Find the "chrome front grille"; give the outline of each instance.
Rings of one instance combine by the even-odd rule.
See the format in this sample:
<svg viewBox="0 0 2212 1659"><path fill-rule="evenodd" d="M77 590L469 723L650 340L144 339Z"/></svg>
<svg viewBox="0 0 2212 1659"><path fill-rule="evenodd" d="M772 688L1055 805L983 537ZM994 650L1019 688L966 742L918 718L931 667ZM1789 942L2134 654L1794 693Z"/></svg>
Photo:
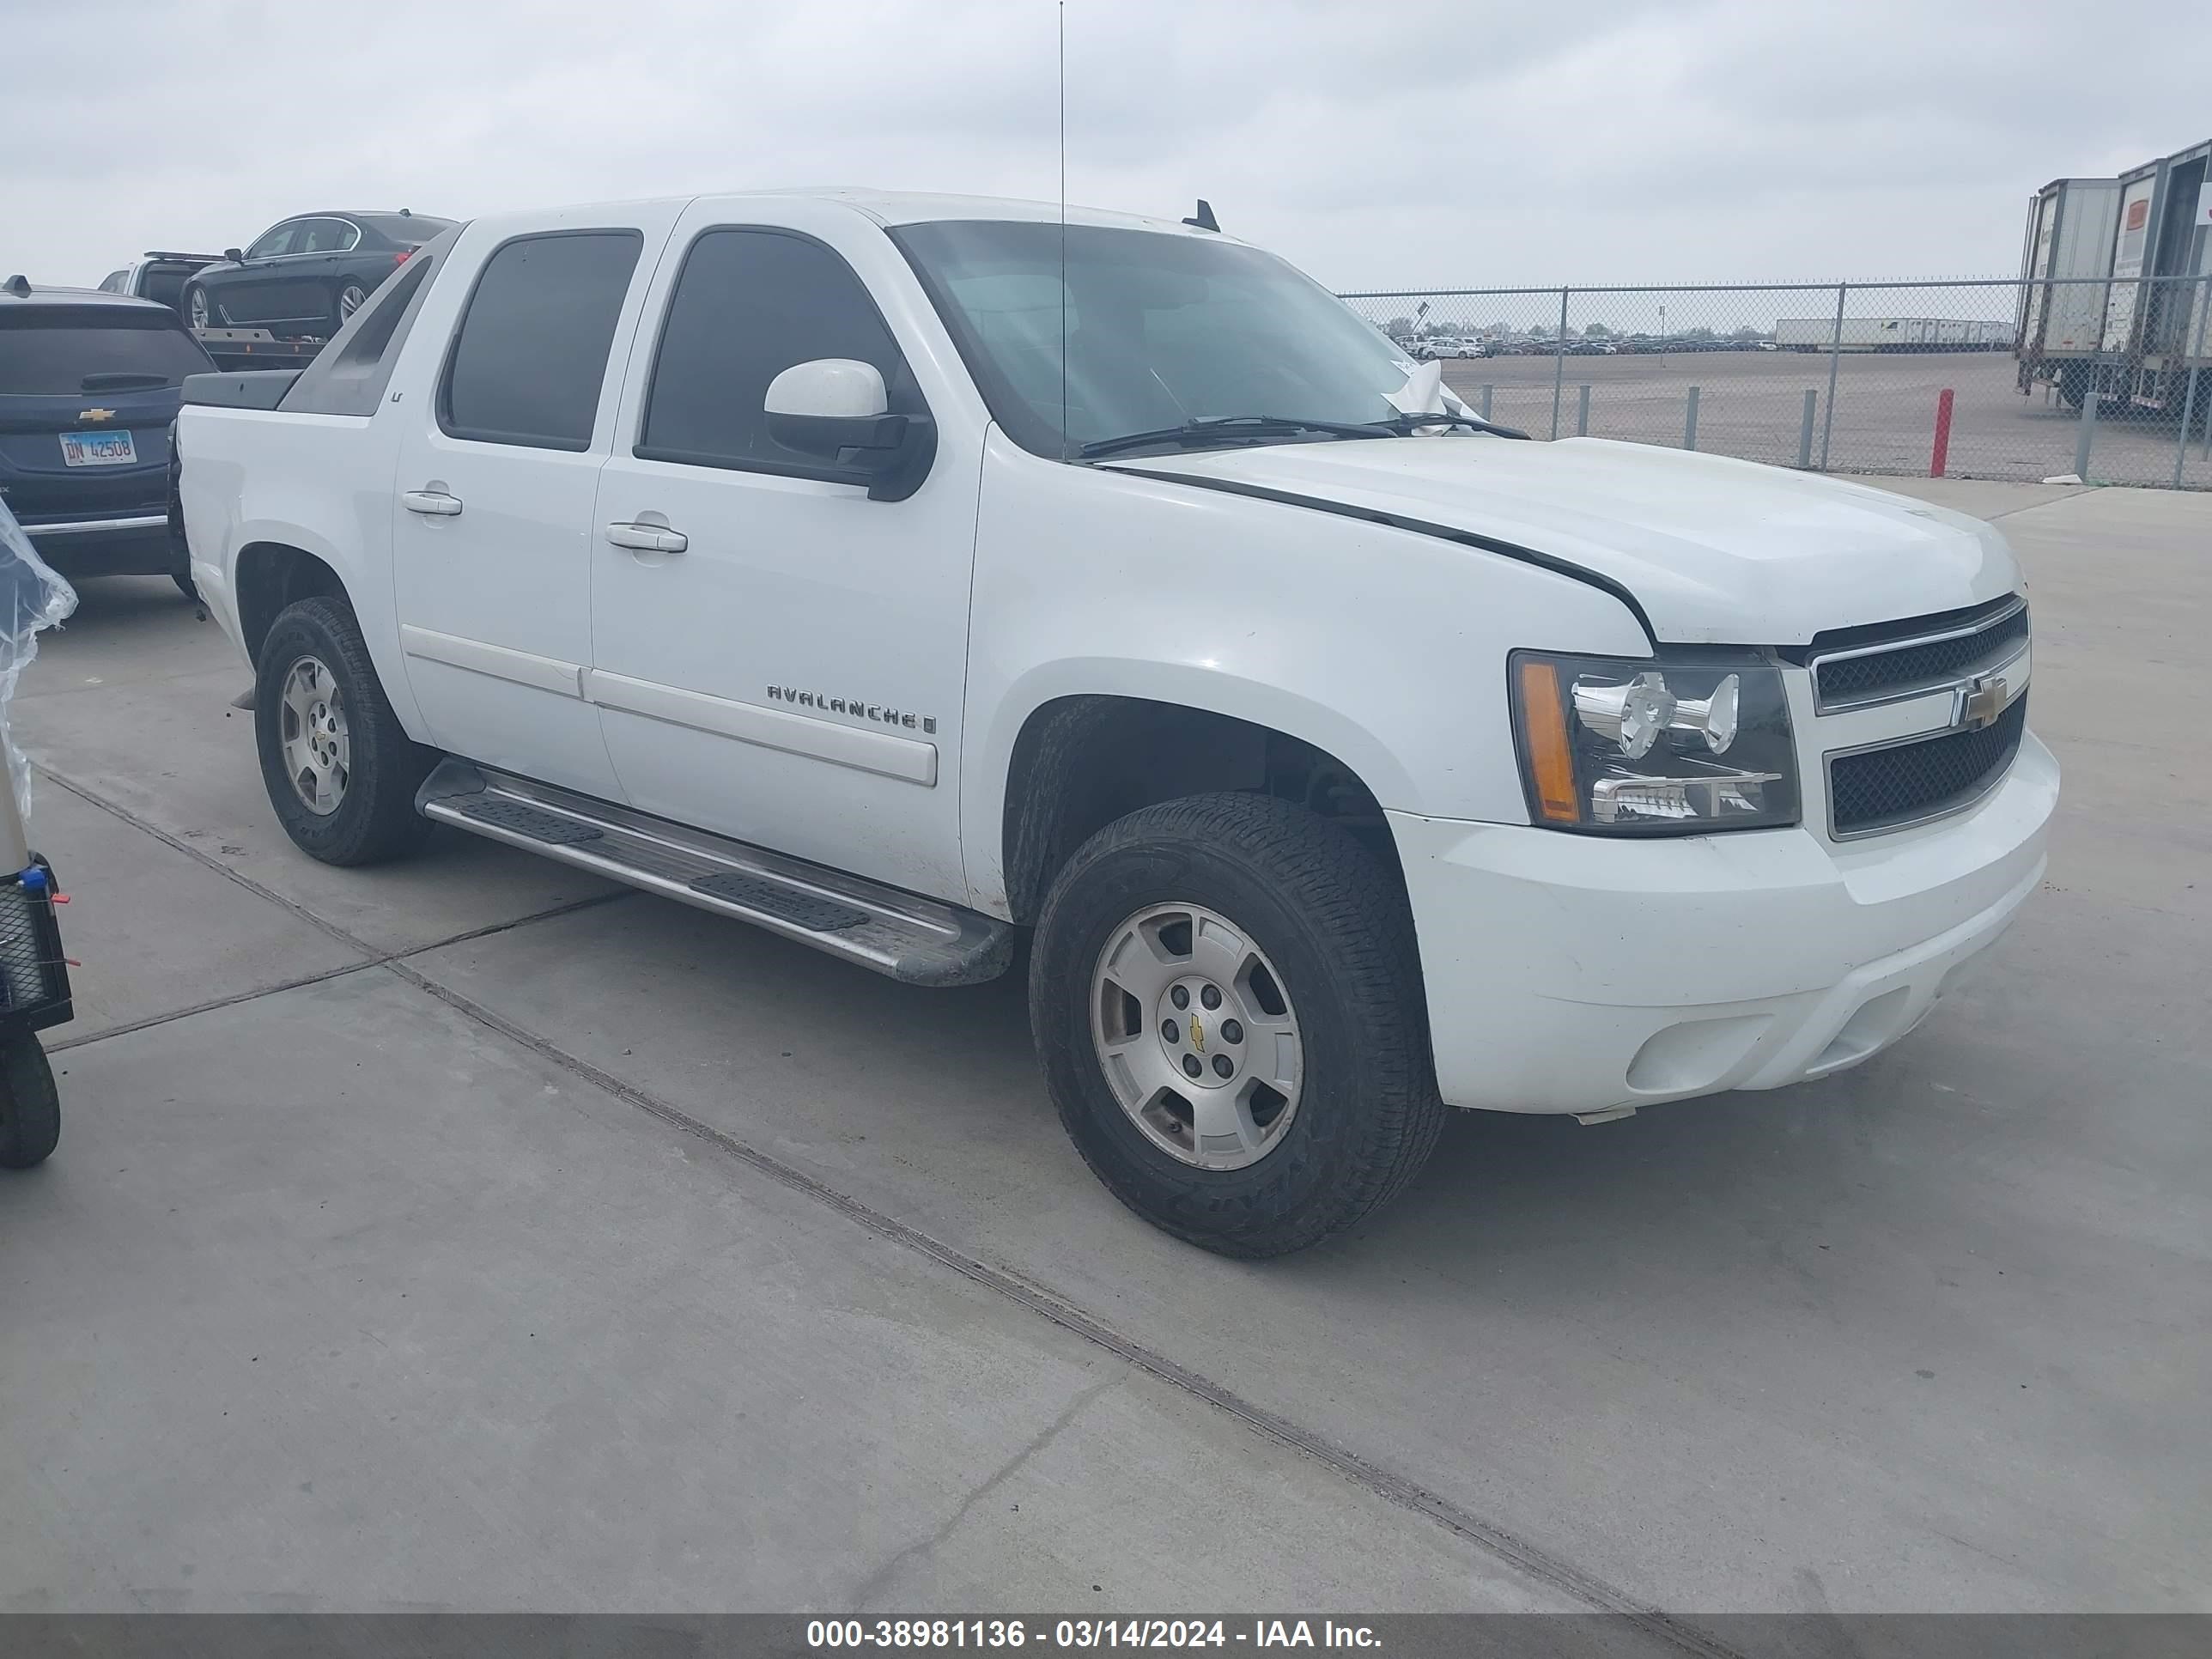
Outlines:
<svg viewBox="0 0 2212 1659"><path fill-rule="evenodd" d="M1956 729L1826 757L1832 836L1838 840L1868 835L1948 815L1972 804L2000 781L2015 757L2025 730L2027 700L2024 691L1991 724L1977 730Z"/></svg>
<svg viewBox="0 0 2212 1659"><path fill-rule="evenodd" d="M2002 665L2018 654L2027 641L2031 624L2025 600L2015 595L1974 611L1869 629L1855 629L1816 642L1807 658L1814 675L1817 710L1824 714L1923 696Z"/></svg>
<svg viewBox="0 0 2212 1659"><path fill-rule="evenodd" d="M2026 695L2032 667L2029 614L2024 598L2016 594L1971 609L1831 632L1790 655L1809 672L1814 710L1812 749L1818 754L1827 800L1829 837L1838 842L1897 830L1965 811L2003 781L2019 751L2026 730Z"/></svg>

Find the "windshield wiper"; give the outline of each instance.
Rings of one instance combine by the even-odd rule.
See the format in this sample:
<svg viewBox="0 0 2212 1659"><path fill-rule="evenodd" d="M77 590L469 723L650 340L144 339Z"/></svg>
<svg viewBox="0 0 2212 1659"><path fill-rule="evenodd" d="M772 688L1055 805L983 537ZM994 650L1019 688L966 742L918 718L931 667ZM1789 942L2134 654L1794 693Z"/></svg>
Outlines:
<svg viewBox="0 0 2212 1659"><path fill-rule="evenodd" d="M1287 435L1301 432L1322 433L1342 437L1362 439L1402 435L1387 422L1346 422L1262 415L1199 417L1173 427L1117 435L1085 443L1075 452L1079 458L1089 459L1154 444L1193 444L1224 437Z"/></svg>
<svg viewBox="0 0 2212 1659"><path fill-rule="evenodd" d="M1419 414L1402 414L1371 424L1403 436L1430 426L1462 426L1508 438L1523 440L1530 438L1527 432L1499 424L1477 416L1439 412Z"/></svg>

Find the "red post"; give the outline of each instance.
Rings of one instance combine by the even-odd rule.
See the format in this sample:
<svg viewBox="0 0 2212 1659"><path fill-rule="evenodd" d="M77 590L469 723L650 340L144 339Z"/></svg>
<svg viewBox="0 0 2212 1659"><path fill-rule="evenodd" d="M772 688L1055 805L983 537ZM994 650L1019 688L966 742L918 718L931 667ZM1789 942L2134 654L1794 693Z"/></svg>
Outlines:
<svg viewBox="0 0 2212 1659"><path fill-rule="evenodd" d="M1952 388L1944 388L1940 393L1937 406L1929 476L1937 478L1945 477L1954 409L1954 393Z"/></svg>

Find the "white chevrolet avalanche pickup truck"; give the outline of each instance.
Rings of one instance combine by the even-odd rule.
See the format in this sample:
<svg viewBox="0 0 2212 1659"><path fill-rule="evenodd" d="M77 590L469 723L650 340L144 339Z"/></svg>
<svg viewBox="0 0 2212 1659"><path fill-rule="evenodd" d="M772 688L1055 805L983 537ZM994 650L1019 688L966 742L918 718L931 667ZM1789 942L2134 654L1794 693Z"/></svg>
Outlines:
<svg viewBox="0 0 2212 1659"><path fill-rule="evenodd" d="M1652 1103L1826 1077L1903 1037L2037 887L2058 772L2025 723L2030 628L2021 572L1990 526L1860 486L1703 455L1594 440L1538 442L1477 420L1376 331L1279 258L1202 227L1028 204L833 191L655 201L477 219L416 253L304 371L197 376L180 417L180 506L198 591L257 674L256 733L270 803L299 848L335 865L393 859L443 823L726 915L921 987L973 983L1006 972L1028 932L1030 1012L1048 1090L1082 1157L1142 1217L1209 1249L1256 1257L1301 1248L1370 1212L1420 1168L1449 1106L1610 1118Z"/></svg>

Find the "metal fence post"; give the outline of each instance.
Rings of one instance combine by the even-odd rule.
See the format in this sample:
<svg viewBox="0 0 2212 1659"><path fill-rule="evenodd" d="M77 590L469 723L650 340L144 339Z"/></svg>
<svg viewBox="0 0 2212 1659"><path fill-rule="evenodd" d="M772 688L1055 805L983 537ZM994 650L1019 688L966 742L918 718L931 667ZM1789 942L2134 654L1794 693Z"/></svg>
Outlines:
<svg viewBox="0 0 2212 1659"><path fill-rule="evenodd" d="M1840 347L1847 284L1838 283L1836 311L1832 342L1827 397L1824 413L1820 467L1824 472L1828 469L1840 356Z"/></svg>
<svg viewBox="0 0 2212 1659"><path fill-rule="evenodd" d="M1685 428L1683 447L1686 450L1693 451L1697 448L1697 431L1700 388L1694 384L1687 388Z"/></svg>
<svg viewBox="0 0 2212 1659"><path fill-rule="evenodd" d="M1585 436L1589 434L1591 389L1590 383L1583 383L1579 388L1577 429L1577 436Z"/></svg>
<svg viewBox="0 0 2212 1659"><path fill-rule="evenodd" d="M1819 395L1816 389L1808 388L1804 394L1803 411L1802 419L1797 465L1802 470L1809 470L1811 465L1813 434Z"/></svg>
<svg viewBox="0 0 2212 1659"><path fill-rule="evenodd" d="M2201 365L2192 362L2178 423L2179 434L2172 486L2178 489L2183 485L2188 437L2196 411ZM2204 327L2203 316L2208 299L2212 299L2212 275L2200 281L2199 293L2191 299L2191 321L2197 323L2196 351L2185 354L2199 358L2204 355ZM2212 410L2207 410L2207 447L2212 449ZM2190 333L2185 329L2183 336L2185 352Z"/></svg>
<svg viewBox="0 0 2212 1659"><path fill-rule="evenodd" d="M1564 362L1570 289L1564 285L1561 289L1559 332L1555 343L1555 374L1550 435L1555 441L1559 435L1559 421L1564 380Z"/></svg>
<svg viewBox="0 0 2212 1659"><path fill-rule="evenodd" d="M1485 385L1480 388L1480 416L1487 422L1492 418L1493 397L1495 390L1494 385Z"/></svg>
<svg viewBox="0 0 2212 1659"><path fill-rule="evenodd" d="M2101 397L2092 365L2083 401L2077 437L2073 475L2086 485L2089 481L2089 463Z"/></svg>

